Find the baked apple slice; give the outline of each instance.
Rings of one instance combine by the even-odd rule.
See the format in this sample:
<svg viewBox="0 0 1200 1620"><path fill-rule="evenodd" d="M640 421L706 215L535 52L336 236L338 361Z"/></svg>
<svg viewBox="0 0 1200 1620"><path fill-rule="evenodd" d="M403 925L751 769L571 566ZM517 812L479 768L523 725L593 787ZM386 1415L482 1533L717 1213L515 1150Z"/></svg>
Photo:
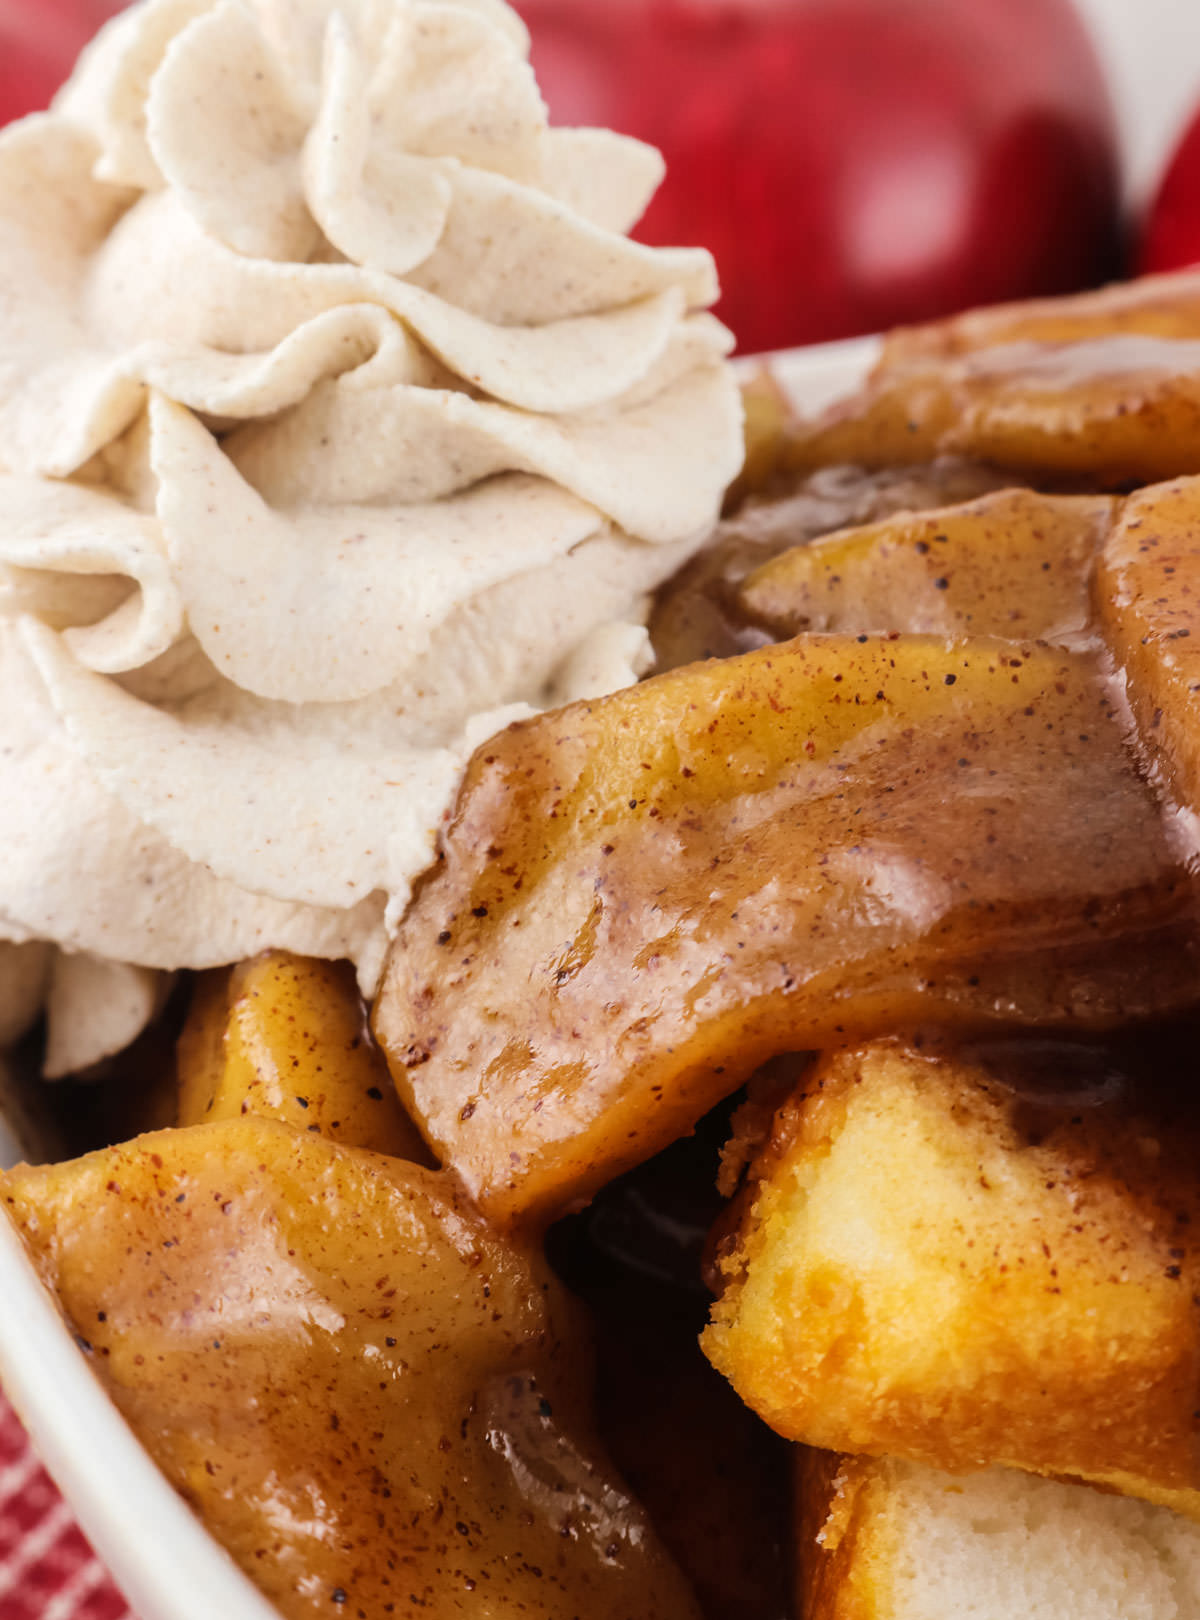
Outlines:
<svg viewBox="0 0 1200 1620"><path fill-rule="evenodd" d="M1042 478L1083 477L1106 489L1200 472L1200 277L1193 271L1061 300L1007 307L893 335L865 389L795 435L787 456L795 466L810 467L845 462L874 466L926 461L938 454L959 454Z"/></svg>
<svg viewBox="0 0 1200 1620"><path fill-rule="evenodd" d="M1031 638L1081 646L1092 624L1090 581L1094 560L1107 537L1120 503L1107 496L1052 496L1011 488L963 505L923 514L900 513L889 520L800 545L760 567L744 584L739 597L747 616L779 639L807 631L851 633L893 631Z"/></svg>
<svg viewBox="0 0 1200 1620"><path fill-rule="evenodd" d="M421 885L391 955L374 1024L405 1103L430 1144L498 1224L549 1219L692 1128L699 1117L775 1053L819 1048L849 1032L885 1032L931 1019L1097 1026L1190 1005L1198 995L1191 883L1174 854L1153 795L1129 758L1101 670L1093 658L1029 643L868 636L803 638L726 661L690 666L601 701L576 705L512 727L474 755L437 866Z"/></svg>
<svg viewBox="0 0 1200 1620"><path fill-rule="evenodd" d="M884 340L884 365L919 358L950 357L1015 342L1062 345L1115 336L1190 339L1200 336L1200 272L1193 268L1174 273L1154 275L1061 297L1038 298L971 309L938 322L895 328Z"/></svg>
<svg viewBox="0 0 1200 1620"><path fill-rule="evenodd" d="M1142 740L1155 770L1181 804L1194 813L1200 811L1200 480L1183 479L1142 491L1129 498L1100 558L1093 584L1097 613L1113 655L1124 672L1127 691Z"/></svg>
<svg viewBox="0 0 1200 1620"><path fill-rule="evenodd" d="M764 630L747 611L738 594L747 577L779 555L843 528L879 522L901 512L917 512L960 504L1006 486L1008 479L995 471L952 457L926 466L867 470L851 466L822 468L801 479L779 480L769 496L750 496L734 516L721 523L701 552L658 591L649 626L658 670L665 671L708 657L726 657L752 650L780 637ZM901 625L887 621L879 628L894 629ZM904 605L895 602L893 619Z"/></svg>
<svg viewBox="0 0 1200 1620"><path fill-rule="evenodd" d="M698 1620L694 1599L646 1519L594 1442L581 1397L590 1363L573 1304L540 1257L496 1238L445 1174L341 1145L275 1120L251 1118L164 1132L60 1166L17 1169L0 1179L0 1196L104 1385L167 1476L287 1620L330 1616L560 1614L587 1620Z"/></svg>
<svg viewBox="0 0 1200 1620"><path fill-rule="evenodd" d="M253 1116L283 1120L298 1129L399 1158L428 1163L428 1155L417 1129L402 1111L384 1061L369 1032L366 1009L350 964L314 960L283 951L268 951L235 967L199 976L177 1051L179 1086L178 1125L187 1126Z"/></svg>

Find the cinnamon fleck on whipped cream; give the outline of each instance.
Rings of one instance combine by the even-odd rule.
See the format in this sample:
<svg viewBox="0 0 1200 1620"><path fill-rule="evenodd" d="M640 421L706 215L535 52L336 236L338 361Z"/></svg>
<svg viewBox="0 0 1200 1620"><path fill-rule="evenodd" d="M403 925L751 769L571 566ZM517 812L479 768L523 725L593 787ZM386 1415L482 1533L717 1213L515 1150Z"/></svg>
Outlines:
<svg viewBox="0 0 1200 1620"><path fill-rule="evenodd" d="M222 965L270 946L355 961L368 992L474 746L518 714L629 683L646 668L645 596L699 545L742 458L741 410L707 253L645 248L627 236L663 175L657 152L607 131L551 129L530 67L525 29L503 0L143 0L101 32L52 109L0 133L0 941L0 1040L49 1005L48 1073L68 1073L121 1049L154 1013L166 971Z"/></svg>

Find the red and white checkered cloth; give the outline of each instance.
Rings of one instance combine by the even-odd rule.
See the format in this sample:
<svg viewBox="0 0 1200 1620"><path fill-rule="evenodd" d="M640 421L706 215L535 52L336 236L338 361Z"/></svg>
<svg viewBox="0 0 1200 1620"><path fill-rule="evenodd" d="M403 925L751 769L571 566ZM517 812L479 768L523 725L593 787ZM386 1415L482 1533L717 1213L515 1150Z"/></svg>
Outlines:
<svg viewBox="0 0 1200 1620"><path fill-rule="evenodd" d="M71 1512L37 1459L15 1414L0 1392L0 1620L134 1620L127 1605L76 1524Z"/></svg>

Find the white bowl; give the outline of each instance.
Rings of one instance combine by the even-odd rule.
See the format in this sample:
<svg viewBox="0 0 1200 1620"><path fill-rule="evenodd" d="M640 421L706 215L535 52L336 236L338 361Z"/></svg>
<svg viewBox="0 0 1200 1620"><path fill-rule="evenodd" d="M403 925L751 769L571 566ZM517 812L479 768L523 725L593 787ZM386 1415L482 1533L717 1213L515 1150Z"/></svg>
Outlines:
<svg viewBox="0 0 1200 1620"><path fill-rule="evenodd" d="M41 1285L10 1222L0 1218L0 1383L25 1423L38 1450L94 1546L142 1620L278 1620L278 1614L219 1547L150 1460L98 1382L53 1301ZM769 358L771 368L789 397L804 412L816 411L857 386L876 357L878 341L869 339L812 347ZM0 1168L8 1168L20 1157L19 1145L0 1117ZM762 362L740 362L747 374Z"/></svg>

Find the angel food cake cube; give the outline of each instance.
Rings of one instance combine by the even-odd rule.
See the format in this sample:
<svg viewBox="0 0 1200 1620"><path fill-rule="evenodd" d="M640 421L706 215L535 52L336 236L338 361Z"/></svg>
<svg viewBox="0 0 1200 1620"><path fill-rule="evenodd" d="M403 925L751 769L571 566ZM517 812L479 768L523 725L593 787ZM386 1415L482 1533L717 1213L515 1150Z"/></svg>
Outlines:
<svg viewBox="0 0 1200 1620"><path fill-rule="evenodd" d="M1081 1486L995 1469L964 1478L899 1460L848 1457L800 1448L798 1458L797 1620L1023 1620L1195 1620L1200 1614L1200 1528L1174 1512Z"/></svg>
<svg viewBox="0 0 1200 1620"><path fill-rule="evenodd" d="M1102 1048L1036 1039L930 1052L895 1039L836 1053L818 1062L777 1114L720 1262L726 1286L704 1338L705 1350L748 1402L778 1433L832 1450L896 1456L955 1472L1002 1464L1039 1473L1085 1477L1200 1516L1197 1422L1200 1390L1200 1259L1192 1233L1200 1216L1197 1110L1171 1094L1125 1096L1126 1079Z"/></svg>

